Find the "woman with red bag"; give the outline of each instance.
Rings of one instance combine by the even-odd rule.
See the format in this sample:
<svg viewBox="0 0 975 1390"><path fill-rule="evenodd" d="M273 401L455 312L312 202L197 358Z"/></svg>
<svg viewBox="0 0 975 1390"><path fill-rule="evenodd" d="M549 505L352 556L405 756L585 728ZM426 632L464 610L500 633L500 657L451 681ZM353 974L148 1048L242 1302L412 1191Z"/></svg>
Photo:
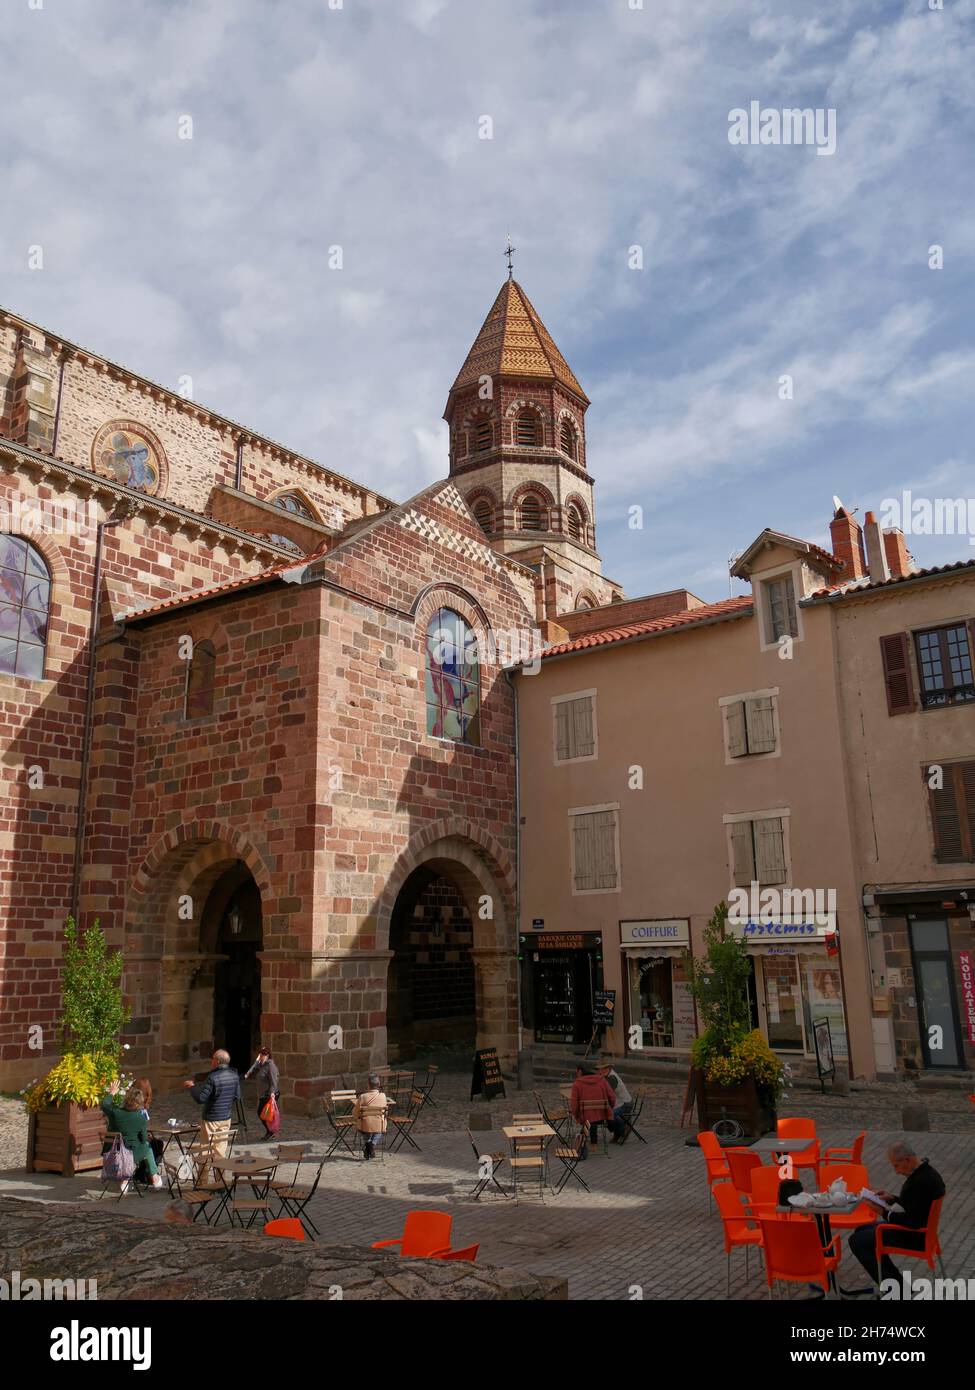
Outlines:
<svg viewBox="0 0 975 1390"><path fill-rule="evenodd" d="M280 1095L279 1084L280 1080L278 1067L274 1061L270 1049L262 1046L253 1065L246 1073L245 1080L256 1076L258 1083L258 1113L265 1130L265 1139L270 1140L276 1139L280 1126L280 1112L278 1104Z"/></svg>

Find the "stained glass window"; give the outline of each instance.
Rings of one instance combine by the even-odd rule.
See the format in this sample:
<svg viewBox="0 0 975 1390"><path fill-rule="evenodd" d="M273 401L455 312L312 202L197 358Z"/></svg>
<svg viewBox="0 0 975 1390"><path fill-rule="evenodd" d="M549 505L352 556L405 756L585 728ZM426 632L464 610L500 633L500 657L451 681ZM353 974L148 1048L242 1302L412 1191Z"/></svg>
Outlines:
<svg viewBox="0 0 975 1390"><path fill-rule="evenodd" d="M117 429L109 435L99 455L99 460L103 470L121 484L152 493L158 488L159 478L158 465L151 445L132 430Z"/></svg>
<svg viewBox="0 0 975 1390"><path fill-rule="evenodd" d="M431 617L426 636L426 656L425 691L428 733L435 737L474 744L479 743L479 674L476 636L458 613L448 609L440 609Z"/></svg>
<svg viewBox="0 0 975 1390"><path fill-rule="evenodd" d="M0 538L0 671L35 678L43 677L51 590L49 571L41 555L29 542L18 536L3 534Z"/></svg>
<svg viewBox="0 0 975 1390"><path fill-rule="evenodd" d="M286 493L274 499L274 505L295 515L311 520L315 520L313 513L306 503L297 495L293 493Z"/></svg>
<svg viewBox="0 0 975 1390"><path fill-rule="evenodd" d="M185 716L188 720L208 716L213 710L216 664L216 655L212 643L205 640L194 645L193 654L187 675L186 703Z"/></svg>

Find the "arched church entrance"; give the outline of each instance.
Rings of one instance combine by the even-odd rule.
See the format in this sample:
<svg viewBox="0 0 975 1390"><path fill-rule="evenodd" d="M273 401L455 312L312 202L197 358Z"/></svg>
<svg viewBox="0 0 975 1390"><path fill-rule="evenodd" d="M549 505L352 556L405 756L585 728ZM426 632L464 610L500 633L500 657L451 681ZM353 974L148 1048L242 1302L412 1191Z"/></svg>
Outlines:
<svg viewBox="0 0 975 1390"><path fill-rule="evenodd" d="M205 949L209 937L216 958L213 976L213 1019L212 1030L214 1046L224 1048L230 1053L233 1066L242 1072L250 1065L260 1044L262 1000L259 952L262 945L262 922L260 893L246 865L238 864L224 874L211 891L204 910L201 926L201 948Z"/></svg>
<svg viewBox="0 0 975 1390"><path fill-rule="evenodd" d="M408 876L397 897L390 922L389 948L393 954L389 964L386 1021L389 1061L402 1060L424 1051L471 1050L476 1042L477 1020L475 973L473 958L474 930L469 908L457 883L439 866L423 865Z"/></svg>

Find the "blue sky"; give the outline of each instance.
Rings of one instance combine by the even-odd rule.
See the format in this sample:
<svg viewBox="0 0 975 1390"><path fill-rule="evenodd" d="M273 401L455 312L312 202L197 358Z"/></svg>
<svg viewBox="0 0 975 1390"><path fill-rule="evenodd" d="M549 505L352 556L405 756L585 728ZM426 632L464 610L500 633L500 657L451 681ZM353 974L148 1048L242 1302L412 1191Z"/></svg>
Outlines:
<svg viewBox="0 0 975 1390"><path fill-rule="evenodd" d="M3 305L172 387L190 373L196 399L398 499L447 472L443 410L449 386L504 277L504 234L513 234L517 275L589 394L588 445L605 570L634 594L686 585L711 600L728 595L727 561L767 525L824 543L834 494L862 513L909 487L917 497L975 496L973 399L975 0L837 1L728 0L591 0L343 0L259 4L252 0L42 0L9 2L0 39L4 91L0 295ZM836 109L836 154L823 157L812 146L730 145L728 112L750 105ZM910 537L919 564L975 557L967 537ZM29 246L43 246L44 270L27 270ZM642 532L625 525L632 504L645 508ZM328 269L328 246L342 245L343 269ZM630 246L643 247L643 271L628 268ZM932 244L943 246L944 269L928 268ZM792 375L794 399L779 399L780 376ZM493 140L477 138L481 116L493 119ZM194 138L179 140L180 117L190 115Z"/></svg>

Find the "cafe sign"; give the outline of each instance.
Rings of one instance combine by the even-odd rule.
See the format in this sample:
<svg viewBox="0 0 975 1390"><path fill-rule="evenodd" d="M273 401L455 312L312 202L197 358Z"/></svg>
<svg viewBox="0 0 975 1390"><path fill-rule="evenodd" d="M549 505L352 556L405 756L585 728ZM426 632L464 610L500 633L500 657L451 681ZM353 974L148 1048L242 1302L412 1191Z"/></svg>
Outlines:
<svg viewBox="0 0 975 1390"><path fill-rule="evenodd" d="M620 921L621 945L626 946L655 944L665 944L687 946L689 942L689 919L652 919L637 921Z"/></svg>

